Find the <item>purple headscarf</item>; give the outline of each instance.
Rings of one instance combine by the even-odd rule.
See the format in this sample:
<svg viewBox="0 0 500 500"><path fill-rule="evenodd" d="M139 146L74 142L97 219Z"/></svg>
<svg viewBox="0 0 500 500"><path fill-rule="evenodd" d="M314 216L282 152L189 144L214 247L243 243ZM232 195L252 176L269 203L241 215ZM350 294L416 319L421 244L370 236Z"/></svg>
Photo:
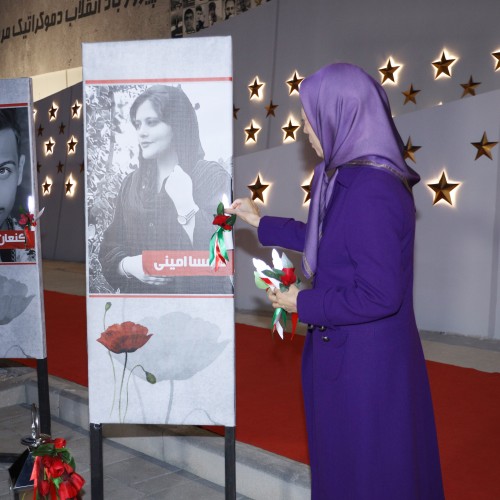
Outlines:
<svg viewBox="0 0 500 500"><path fill-rule="evenodd" d="M332 170L346 164L376 168L383 168L400 179L409 189L420 180L420 176L405 163L403 156L403 143L393 121L387 96L381 85L359 67L350 64L342 63L326 66L304 80L300 88L300 97L304 111L323 149L324 159L315 169L311 190L311 199L303 260L303 270L307 277L312 277L316 271L318 246L321 235L321 221L333 193L334 179L331 174Z"/></svg>

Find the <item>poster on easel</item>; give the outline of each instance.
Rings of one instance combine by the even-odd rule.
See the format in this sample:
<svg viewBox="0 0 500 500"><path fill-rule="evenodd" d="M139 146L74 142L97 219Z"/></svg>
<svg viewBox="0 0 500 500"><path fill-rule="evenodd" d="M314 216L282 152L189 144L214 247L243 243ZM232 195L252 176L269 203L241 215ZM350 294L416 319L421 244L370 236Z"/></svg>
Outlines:
<svg viewBox="0 0 500 500"><path fill-rule="evenodd" d="M215 231L214 218L220 203L226 206L232 199L232 77L231 41L228 37L194 39L96 43L83 45L84 112L85 122L87 261L87 326L89 365L89 409L91 422L235 426L233 246L232 233L224 230L223 245L228 259L214 268L210 256L210 242Z"/></svg>
<svg viewBox="0 0 500 500"><path fill-rule="evenodd" d="M27 78L0 80L0 340L0 358L29 358L42 359L46 357L46 351L41 274L40 243L38 227L38 204L36 184L36 162L33 135L33 111L31 79Z"/></svg>

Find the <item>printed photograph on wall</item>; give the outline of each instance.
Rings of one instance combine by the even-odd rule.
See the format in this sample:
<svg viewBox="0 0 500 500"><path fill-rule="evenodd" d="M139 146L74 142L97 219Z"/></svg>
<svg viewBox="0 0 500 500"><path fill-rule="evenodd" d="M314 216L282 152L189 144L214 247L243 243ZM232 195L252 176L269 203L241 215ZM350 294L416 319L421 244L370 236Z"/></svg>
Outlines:
<svg viewBox="0 0 500 500"><path fill-rule="evenodd" d="M37 259L38 242L36 228L37 224L36 201L33 186L33 153L30 121L32 110L30 105L31 93L29 78L17 80L0 80L0 358L35 358L40 359L45 357L45 333L42 318L42 303L40 278Z"/></svg>
<svg viewBox="0 0 500 500"><path fill-rule="evenodd" d="M87 202L89 233L89 293L164 294L199 294L208 293L233 294L232 267L222 268L215 274L208 262L210 238L214 231L213 221L218 202L229 202L231 195L231 151L220 139L232 125L228 119L217 112L216 104L227 92L227 82L171 82L162 84L87 85L85 90L87 134Z"/></svg>

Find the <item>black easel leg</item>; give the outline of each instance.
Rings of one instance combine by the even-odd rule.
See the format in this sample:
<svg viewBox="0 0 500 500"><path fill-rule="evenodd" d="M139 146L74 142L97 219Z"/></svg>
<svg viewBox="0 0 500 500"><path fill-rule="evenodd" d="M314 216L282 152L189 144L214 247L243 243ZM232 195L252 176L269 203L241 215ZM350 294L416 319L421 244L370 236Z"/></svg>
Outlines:
<svg viewBox="0 0 500 500"><path fill-rule="evenodd" d="M102 424L96 424L90 423L90 448L91 470L91 496L92 500L103 500L103 455L102 432Z"/></svg>
<svg viewBox="0 0 500 500"><path fill-rule="evenodd" d="M235 427L225 427L225 500L236 500L236 467L235 444Z"/></svg>
<svg viewBox="0 0 500 500"><path fill-rule="evenodd" d="M48 372L47 357L42 359L37 359L37 372L38 394L38 401L40 420L40 431L44 434L51 435L51 425L50 402L49 391Z"/></svg>

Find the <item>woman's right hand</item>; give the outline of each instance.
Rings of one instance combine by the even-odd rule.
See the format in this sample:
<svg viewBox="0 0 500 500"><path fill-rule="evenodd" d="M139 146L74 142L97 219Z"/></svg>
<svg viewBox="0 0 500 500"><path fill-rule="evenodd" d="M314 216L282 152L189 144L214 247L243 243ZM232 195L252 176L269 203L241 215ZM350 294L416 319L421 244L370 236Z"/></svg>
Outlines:
<svg viewBox="0 0 500 500"><path fill-rule="evenodd" d="M224 212L230 214L235 214L238 218L255 227L258 227L260 222L261 217L259 211L259 209L255 202L248 198L235 199L229 208L224 208Z"/></svg>
<svg viewBox="0 0 500 500"><path fill-rule="evenodd" d="M130 256L126 257L120 262L119 267L119 273L128 278L133 277L144 283L152 285L160 285L164 284L172 278L145 275L142 262L142 255L137 255L135 256Z"/></svg>

